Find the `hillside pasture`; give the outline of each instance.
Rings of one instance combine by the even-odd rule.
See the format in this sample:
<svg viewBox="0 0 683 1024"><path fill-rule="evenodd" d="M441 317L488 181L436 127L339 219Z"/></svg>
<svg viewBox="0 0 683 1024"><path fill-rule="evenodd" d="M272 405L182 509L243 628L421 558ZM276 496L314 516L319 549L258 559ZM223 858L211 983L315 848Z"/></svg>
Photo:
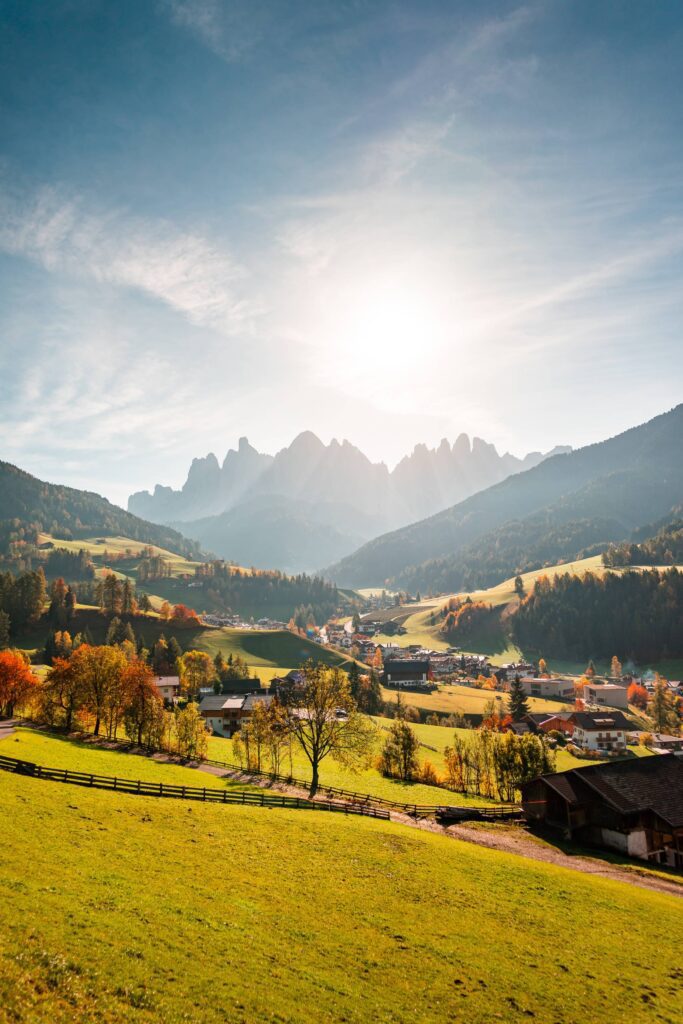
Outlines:
<svg viewBox="0 0 683 1024"><path fill-rule="evenodd" d="M384 1022L415 1024L437 1020L571 1022L580 992L580 1019L610 1024L618 1017L634 1024L674 1024L680 1017L679 903L678 898L489 850L393 823L284 810L197 805L71 787L5 774L0 819L3 838L0 877L0 1023L85 1024L136 1020L142 1024L243 1024L269 1020L292 1024ZM616 936L628 936L614 961Z"/></svg>
<svg viewBox="0 0 683 1024"><path fill-rule="evenodd" d="M206 629L197 635L193 643L198 649L205 651L213 657L220 651L226 659L230 654L239 656L246 660L250 668L263 681L268 681L277 675L283 675L310 659L329 665L348 668L353 660L338 652L315 643L286 630L240 630L227 628Z"/></svg>
<svg viewBox="0 0 683 1024"><path fill-rule="evenodd" d="M429 713L436 712L447 714L458 712L464 714L483 715L486 705L492 700L499 701L504 709L507 703L507 695L498 691L480 689L462 684L452 684L442 683L432 692L417 692L398 690L382 687L382 693L385 701L395 702L399 693L405 704L414 706ZM547 712L556 712L568 705L558 702L542 698L528 697L529 711Z"/></svg>

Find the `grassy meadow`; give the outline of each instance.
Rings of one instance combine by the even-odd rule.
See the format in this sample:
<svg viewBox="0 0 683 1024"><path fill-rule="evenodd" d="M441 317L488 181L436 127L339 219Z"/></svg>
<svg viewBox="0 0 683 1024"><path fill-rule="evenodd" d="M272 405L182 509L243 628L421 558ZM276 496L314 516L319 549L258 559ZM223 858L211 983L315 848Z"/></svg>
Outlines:
<svg viewBox="0 0 683 1024"><path fill-rule="evenodd" d="M569 1024L573 1021L675 1024L680 1018L681 973L678 938L681 906L677 898L527 860L391 823L285 810L197 805L90 790L3 774L0 821L0 1020L4 1024L118 1024L122 1021L171 1024L352 1022L521 1021L532 1017L541 1024Z"/></svg>
<svg viewBox="0 0 683 1024"><path fill-rule="evenodd" d="M254 675L265 681L299 667L303 662L310 659L334 666L348 667L353 660L336 651L328 649L309 640L285 630L240 630L227 628L205 629L194 638L194 646L214 657L219 649L227 660L228 654L238 655L245 659Z"/></svg>
<svg viewBox="0 0 683 1024"><path fill-rule="evenodd" d="M501 692L459 684L442 683L432 692L424 692L400 691L382 686L384 700L393 703L400 694L405 704L416 707L429 713L438 712L445 714L460 712L464 714L483 715L486 705L492 700L500 699L504 708L507 703L507 695ZM542 698L528 697L529 711L536 712L556 712L566 706L558 701L553 701Z"/></svg>
<svg viewBox="0 0 683 1024"><path fill-rule="evenodd" d="M250 787L178 764L169 764L151 757L105 748L94 743L88 737L78 740L27 728L20 728L0 744L0 754L50 767L133 780L220 789L230 788L249 789ZM3 774L0 778L4 782L7 776Z"/></svg>

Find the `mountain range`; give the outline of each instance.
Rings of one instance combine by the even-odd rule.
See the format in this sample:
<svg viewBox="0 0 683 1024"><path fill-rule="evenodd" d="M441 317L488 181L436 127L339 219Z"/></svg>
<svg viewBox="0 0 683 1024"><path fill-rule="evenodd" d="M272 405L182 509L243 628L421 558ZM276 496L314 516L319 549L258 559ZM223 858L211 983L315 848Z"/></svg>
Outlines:
<svg viewBox="0 0 683 1024"><path fill-rule="evenodd" d="M420 443L390 471L384 463L374 463L349 441L325 443L307 430L274 456L258 452L244 437L220 464L214 453L193 460L183 487L179 490L157 484L153 492L141 491L129 496L128 511L149 520L173 526L219 556L262 568L274 566L289 571L311 570L343 557L373 537L434 513L516 473L533 468L550 455L571 450L562 447L545 454L535 451L520 459L508 453L500 456L493 445L462 433L453 444L445 439L434 450Z"/></svg>
<svg viewBox="0 0 683 1024"><path fill-rule="evenodd" d="M358 587L384 585L441 592L485 586L522 571L604 550L608 543L622 541L637 527L666 515L683 500L683 404L670 411L613 438L570 452L556 454L529 470L514 475L433 516L378 537L325 571L338 585Z"/></svg>

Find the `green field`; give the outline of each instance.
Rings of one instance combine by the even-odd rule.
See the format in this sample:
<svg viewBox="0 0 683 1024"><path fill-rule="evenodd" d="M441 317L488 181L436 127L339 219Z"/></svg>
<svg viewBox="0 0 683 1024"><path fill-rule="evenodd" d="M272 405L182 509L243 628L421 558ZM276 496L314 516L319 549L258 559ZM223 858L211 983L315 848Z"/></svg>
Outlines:
<svg viewBox="0 0 683 1024"><path fill-rule="evenodd" d="M504 708L507 703L507 695L498 691L480 689L462 684L441 683L435 691L422 693L396 690L382 686L382 692L385 700L393 703L400 694L405 704L430 712L440 712L446 714L457 713L482 715L487 704L492 700L497 701L498 697ZM528 697L529 711L536 712L557 712L567 705L560 702L534 697Z"/></svg>
<svg viewBox="0 0 683 1024"><path fill-rule="evenodd" d="M334 650L329 649L285 630L239 630L227 628L214 628L198 633L193 640L193 645L214 657L220 649L226 659L229 654L238 655L246 660L254 675L265 681L299 667L304 662L310 659L334 666L348 667L353 660Z"/></svg>
<svg viewBox="0 0 683 1024"><path fill-rule="evenodd" d="M285 810L198 805L89 790L3 774L0 810L0 1021L4 1024L116 1024L128 1020L147 1024L247 1024L267 1020L290 1024L462 1021L483 1024L494 1020L610 1024L617 1020L671 1024L681 1019L680 906L677 898L527 860L391 823Z"/></svg>
<svg viewBox="0 0 683 1024"><path fill-rule="evenodd" d="M192 768L168 763L149 757L102 747L85 738L80 741L27 728L21 728L0 744L0 754L54 768L61 768L82 772L150 782L221 789L228 788L251 788L228 779L223 779ZM3 784L7 776L3 774L1 778Z"/></svg>
<svg viewBox="0 0 683 1024"><path fill-rule="evenodd" d="M404 803L431 805L480 806L494 802L481 797L475 797L416 782L406 782L385 777L372 765L353 772L339 765L329 756L320 765L320 786L338 787L356 793ZM209 757L230 763L235 760L231 741L215 736L209 739ZM310 781L311 775L310 763L303 752L295 746L292 753L291 771L294 778ZM443 764L443 755L420 748L419 757L420 763L429 760L439 769ZM379 754L386 733L380 730L377 735L375 754ZM288 774L290 770L290 762L288 753L282 760L281 773ZM452 741L453 731L444 729L442 733ZM385 719L374 719L387 727L390 723Z"/></svg>

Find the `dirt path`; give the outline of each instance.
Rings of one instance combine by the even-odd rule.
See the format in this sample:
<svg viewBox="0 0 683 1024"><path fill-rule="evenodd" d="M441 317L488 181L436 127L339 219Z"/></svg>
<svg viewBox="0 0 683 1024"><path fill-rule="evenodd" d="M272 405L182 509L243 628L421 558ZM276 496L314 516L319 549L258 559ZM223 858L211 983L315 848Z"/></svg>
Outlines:
<svg viewBox="0 0 683 1024"><path fill-rule="evenodd" d="M17 723L12 719L0 721L0 740L6 739L10 736L14 735L14 727Z"/></svg>
<svg viewBox="0 0 683 1024"><path fill-rule="evenodd" d="M442 830L451 837L488 848L547 863L551 863L568 869L619 881L683 898L683 884L648 873L646 867L641 874L635 862L632 870L599 859L579 854L570 854L546 845L527 834L522 827L493 826L489 828L472 827L462 823Z"/></svg>

